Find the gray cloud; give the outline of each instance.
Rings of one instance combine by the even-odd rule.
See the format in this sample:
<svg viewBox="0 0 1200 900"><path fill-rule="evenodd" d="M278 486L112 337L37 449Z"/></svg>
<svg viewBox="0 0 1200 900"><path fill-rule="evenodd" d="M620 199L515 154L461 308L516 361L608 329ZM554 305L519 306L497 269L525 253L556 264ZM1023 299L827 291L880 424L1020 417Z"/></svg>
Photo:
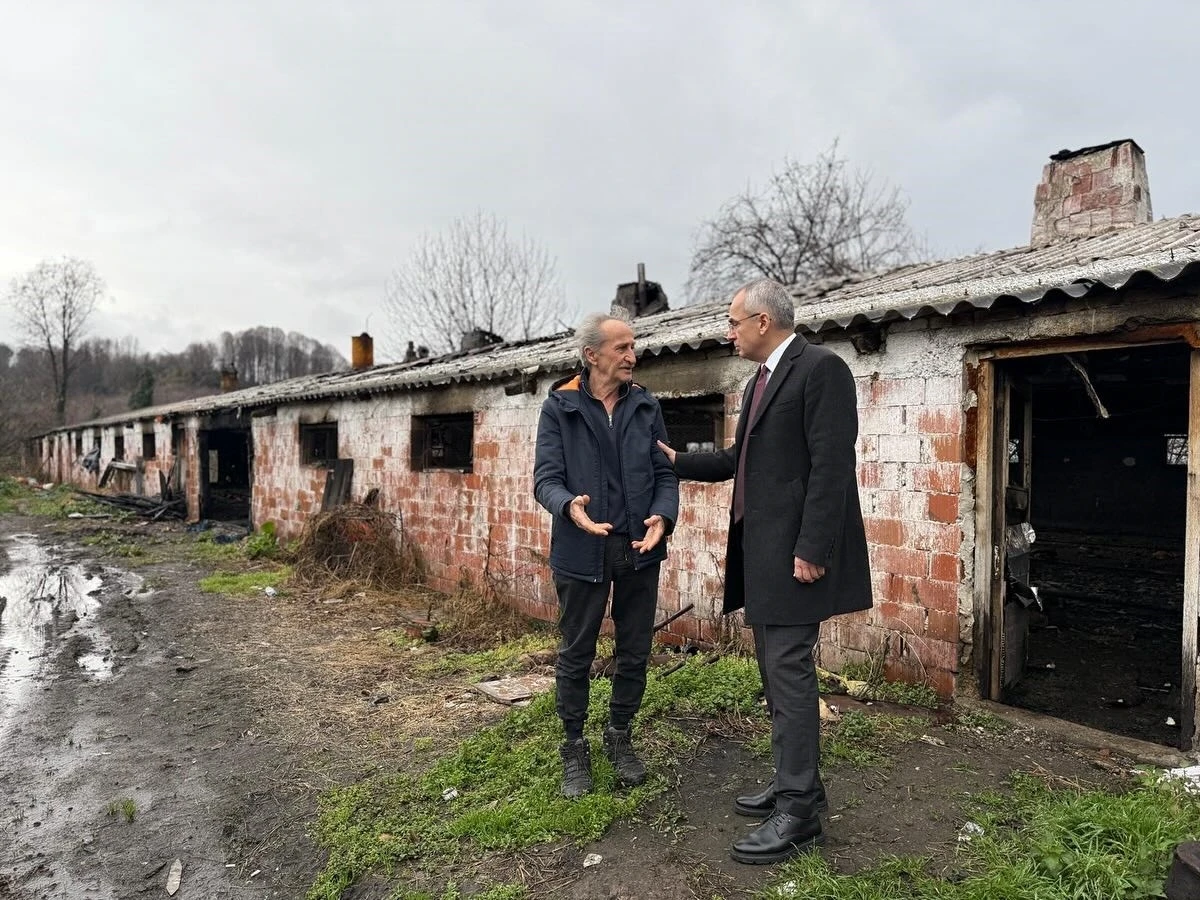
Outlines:
<svg viewBox="0 0 1200 900"><path fill-rule="evenodd" d="M913 224L942 255L1025 243L1034 186L1049 152L1129 136L1146 148L1157 215L1200 209L1200 171L1193 163L1187 124L1192 79L1190 45L1200 12L1184 2L1161 2L1138 12L1114 2L976 4L859 2L758 3L486 2L145 4L112 0L103 4L28 5L7 10L0 46L0 279L21 274L43 258L70 253L93 261L116 298L96 319L97 334L139 334L146 350L179 349L185 342L263 323L306 332L344 348L351 333L384 325L379 309L384 281L421 233L482 208L549 245L567 293L579 309L602 308L639 261L680 301L695 227L723 201L788 156L808 159L839 136L843 153L909 193Z"/></svg>

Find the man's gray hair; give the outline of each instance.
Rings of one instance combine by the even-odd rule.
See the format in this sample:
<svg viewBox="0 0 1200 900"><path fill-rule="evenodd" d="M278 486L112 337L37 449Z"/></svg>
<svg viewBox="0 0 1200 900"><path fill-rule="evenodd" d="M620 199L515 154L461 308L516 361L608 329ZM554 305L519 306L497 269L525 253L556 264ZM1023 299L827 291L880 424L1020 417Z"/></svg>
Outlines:
<svg viewBox="0 0 1200 900"><path fill-rule="evenodd" d="M599 350L606 339L603 329L604 324L610 321L618 321L629 325L628 318L623 316L610 313L590 313L583 318L575 330L575 340L580 359L586 368L588 362L585 355L585 349Z"/></svg>
<svg viewBox="0 0 1200 900"><path fill-rule="evenodd" d="M795 311L792 297L787 289L777 281L763 278L750 281L742 286L734 293L734 297L744 292L744 310L749 314L766 312L777 327L795 330Z"/></svg>

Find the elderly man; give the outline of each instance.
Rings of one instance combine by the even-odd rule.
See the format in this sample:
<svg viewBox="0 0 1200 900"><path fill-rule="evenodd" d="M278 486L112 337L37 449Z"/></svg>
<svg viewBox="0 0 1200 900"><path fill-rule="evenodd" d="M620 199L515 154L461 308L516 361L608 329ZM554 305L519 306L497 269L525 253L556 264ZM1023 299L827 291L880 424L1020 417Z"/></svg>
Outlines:
<svg viewBox="0 0 1200 900"><path fill-rule="evenodd" d="M819 715L818 686L812 654L823 619L872 606L868 555L856 481L857 402L854 381L846 363L831 350L813 345L794 333L794 307L788 291L775 281L757 280L735 291L729 310L728 332L740 356L761 364L745 390L733 447L713 453L678 453L660 444L681 478L712 482L735 478L726 559L724 613L744 607L746 624L751 625L771 723L775 778L763 793L736 798L735 812L767 821L732 846L732 858L743 863L776 863L824 842L819 813L826 808L825 790L819 775Z"/></svg>
<svg viewBox="0 0 1200 900"><path fill-rule="evenodd" d="M637 785L645 780L645 767L632 748L631 723L643 699L657 600L660 565L666 554L665 537L671 532L678 513L678 483L666 457L655 444L667 438L659 403L632 379L636 360L633 331L624 320L596 313L585 318L575 332L583 371L554 383L542 407L538 428L534 473L535 497L553 516L550 559L559 601L560 644L556 672L556 708L564 727L562 795L573 799L592 789L590 750L583 733L587 713L591 668L610 590L615 634L615 663L609 719L602 743L622 785Z"/></svg>

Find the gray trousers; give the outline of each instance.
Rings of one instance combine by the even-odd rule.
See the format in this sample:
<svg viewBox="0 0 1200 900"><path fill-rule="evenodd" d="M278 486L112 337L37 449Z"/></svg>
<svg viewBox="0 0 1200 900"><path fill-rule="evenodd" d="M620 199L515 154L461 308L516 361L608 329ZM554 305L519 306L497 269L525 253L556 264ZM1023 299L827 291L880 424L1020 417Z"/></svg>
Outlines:
<svg viewBox="0 0 1200 900"><path fill-rule="evenodd" d="M819 688L812 653L819 636L819 624L789 626L752 625L757 658L772 728L772 747L775 771L776 809L804 819L817 815L817 806L825 801L825 789L819 774L820 739Z"/></svg>

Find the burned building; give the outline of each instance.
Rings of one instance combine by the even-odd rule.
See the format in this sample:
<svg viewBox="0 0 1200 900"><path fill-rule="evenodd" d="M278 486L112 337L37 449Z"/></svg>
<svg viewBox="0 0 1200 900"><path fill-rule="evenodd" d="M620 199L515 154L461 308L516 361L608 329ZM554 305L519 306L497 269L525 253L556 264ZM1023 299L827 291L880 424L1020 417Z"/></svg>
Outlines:
<svg viewBox="0 0 1200 900"><path fill-rule="evenodd" d="M860 412L859 481L873 568L875 608L826 623L819 650L825 666L882 657L889 676L927 683L948 698L956 693L992 699L1165 744L1189 747L1194 743L1200 543L1200 219L1189 215L1153 222L1143 153L1131 140L1054 155L1037 187L1031 243L1024 247L795 286L798 331L843 355L857 380ZM92 486L97 476L79 466L79 449L100 440L100 472L116 457L131 465L112 486L154 492L167 475L187 495L190 516L236 515L293 537L326 500L327 485L357 499L373 489L425 555L434 587L451 588L464 577L497 576L524 610L552 621L557 607L547 562L549 522L532 496L532 451L541 401L552 379L578 365L569 334L532 341L488 344L450 355L301 378L62 428L38 439L46 476ZM661 398L673 442L680 446L728 446L751 365L736 356L726 337L727 304L658 309L643 277L622 295L633 307L640 357L637 378ZM686 483L659 595L662 618L694 604L666 630L678 641L716 636L730 485Z"/></svg>

